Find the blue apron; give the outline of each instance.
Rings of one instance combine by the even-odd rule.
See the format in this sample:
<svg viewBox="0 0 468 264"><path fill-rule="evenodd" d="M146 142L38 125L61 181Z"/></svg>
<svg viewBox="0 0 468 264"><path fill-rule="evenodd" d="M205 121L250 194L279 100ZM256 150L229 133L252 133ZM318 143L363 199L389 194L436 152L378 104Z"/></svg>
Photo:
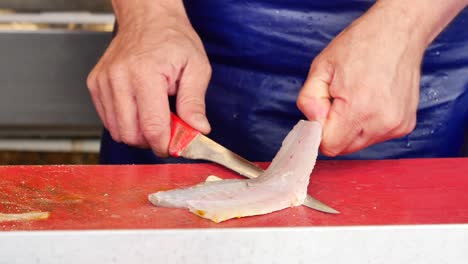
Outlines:
<svg viewBox="0 0 468 264"><path fill-rule="evenodd" d="M221 1L191 0L185 3L191 22L203 41L213 69L213 74L207 93L207 114L212 126L211 138L237 153L252 161L270 161L279 148L282 140L295 123L304 117L296 106L297 95L307 75L311 61L341 31L370 7L375 1L341 0L322 1L316 0L254 0L250 1L228 0ZM425 157L445 157L461 155L464 134L468 121L468 11L466 8L443 32L427 50L423 63L417 127L409 136L377 144L354 154L338 157L338 159L375 159ZM106 130L102 136L101 153L101 162L107 164L130 164L188 162L180 159L159 159L149 150L138 149L114 142Z"/></svg>

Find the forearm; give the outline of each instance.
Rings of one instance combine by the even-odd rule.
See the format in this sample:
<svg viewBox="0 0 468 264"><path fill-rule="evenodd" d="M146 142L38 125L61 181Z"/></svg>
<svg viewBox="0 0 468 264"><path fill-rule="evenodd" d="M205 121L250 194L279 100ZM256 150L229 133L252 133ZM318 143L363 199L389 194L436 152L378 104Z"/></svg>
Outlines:
<svg viewBox="0 0 468 264"><path fill-rule="evenodd" d="M468 5L468 0L414 0L410 1L404 0L379 0L375 5L377 7L393 9L395 12L400 13L401 20L405 23L409 30L420 43L421 45L428 46L437 36L456 16L456 15Z"/></svg>
<svg viewBox="0 0 468 264"><path fill-rule="evenodd" d="M146 23L156 19L162 15L166 15L185 14L184 6L182 0L116 0L112 0L112 4L117 20L121 27L127 24L132 23Z"/></svg>

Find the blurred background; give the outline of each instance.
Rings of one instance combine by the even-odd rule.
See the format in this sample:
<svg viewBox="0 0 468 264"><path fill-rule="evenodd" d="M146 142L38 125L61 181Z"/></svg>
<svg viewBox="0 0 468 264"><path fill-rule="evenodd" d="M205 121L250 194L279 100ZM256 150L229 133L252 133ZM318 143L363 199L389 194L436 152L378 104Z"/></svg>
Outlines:
<svg viewBox="0 0 468 264"><path fill-rule="evenodd" d="M98 162L99 140L102 126L94 110L85 82L87 75L109 43L114 21L110 0L0 0L0 164L93 164Z"/></svg>
<svg viewBox="0 0 468 264"><path fill-rule="evenodd" d="M94 164L98 162L99 140L102 127L93 107L85 83L87 75L109 43L114 21L110 0L0 0L0 165L25 164ZM468 156L468 143L464 149Z"/></svg>

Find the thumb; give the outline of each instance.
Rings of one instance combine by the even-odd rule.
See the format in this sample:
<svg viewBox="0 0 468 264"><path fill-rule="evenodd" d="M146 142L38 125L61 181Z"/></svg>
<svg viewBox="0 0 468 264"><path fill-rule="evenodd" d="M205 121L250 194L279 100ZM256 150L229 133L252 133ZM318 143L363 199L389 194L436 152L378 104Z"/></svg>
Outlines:
<svg viewBox="0 0 468 264"><path fill-rule="evenodd" d="M209 65L187 64L180 79L178 91L177 93L176 104L177 113L181 119L188 123L192 127L205 134L209 133L211 129L208 121L206 117L205 102L205 94L211 75L211 69Z"/></svg>
<svg viewBox="0 0 468 264"><path fill-rule="evenodd" d="M321 61L320 58L316 58L312 64L307 78L298 96L297 105L301 112L310 120L316 120L324 124L331 106L329 87L333 78L334 70L333 65L327 61Z"/></svg>

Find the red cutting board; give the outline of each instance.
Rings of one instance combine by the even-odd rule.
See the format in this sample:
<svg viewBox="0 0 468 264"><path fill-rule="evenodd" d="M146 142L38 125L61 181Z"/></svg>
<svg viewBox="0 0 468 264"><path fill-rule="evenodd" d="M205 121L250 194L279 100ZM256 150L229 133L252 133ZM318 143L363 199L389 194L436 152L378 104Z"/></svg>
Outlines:
<svg viewBox="0 0 468 264"><path fill-rule="evenodd" d="M147 201L147 194L157 191L192 185L203 181L208 175L213 174L225 178L236 178L235 174L213 164L127 166L12 166L0 167L0 213L19 213L35 211L51 212L48 220L39 220L19 222L0 222L0 230L49 230L183 228L234 227L269 227L414 224L468 223L468 159L458 159L426 159L371 161L319 161L312 175L308 193L342 212L338 215L321 213L302 206L288 209L266 215L231 220L218 224L198 217L183 209L156 208Z"/></svg>

